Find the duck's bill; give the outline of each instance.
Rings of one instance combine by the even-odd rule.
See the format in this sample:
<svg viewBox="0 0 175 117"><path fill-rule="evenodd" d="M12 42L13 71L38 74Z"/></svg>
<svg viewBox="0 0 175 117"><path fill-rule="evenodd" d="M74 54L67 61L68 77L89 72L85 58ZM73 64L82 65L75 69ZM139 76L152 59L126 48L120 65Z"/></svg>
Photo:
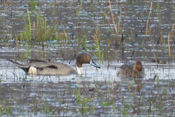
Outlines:
<svg viewBox="0 0 175 117"><path fill-rule="evenodd" d="M102 68L98 65L92 60L90 63L90 65L91 65L97 68Z"/></svg>

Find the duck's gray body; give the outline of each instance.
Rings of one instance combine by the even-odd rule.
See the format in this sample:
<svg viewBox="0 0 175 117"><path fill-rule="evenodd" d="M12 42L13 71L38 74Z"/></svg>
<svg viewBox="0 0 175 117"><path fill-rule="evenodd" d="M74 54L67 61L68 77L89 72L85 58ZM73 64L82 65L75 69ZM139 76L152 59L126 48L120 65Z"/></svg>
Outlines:
<svg viewBox="0 0 175 117"><path fill-rule="evenodd" d="M77 72L71 67L67 65L66 64L53 62L40 60L30 60L28 64L21 64L12 60L9 60L18 66L19 67L23 69L27 74L37 75L41 74L39 75L66 75L78 73L80 76L82 73L82 64L88 64L92 65L97 68L100 68L100 66L96 65L92 59L91 58L90 54L86 53L81 53L77 56L76 61L76 66Z"/></svg>
<svg viewBox="0 0 175 117"><path fill-rule="evenodd" d="M76 71L74 69L67 65L62 63L50 62L37 60L33 60L31 61L27 64L23 65L16 62L12 61L14 63L24 70L27 74L38 75L67 75L76 73ZM34 69L35 69L35 71L30 71Z"/></svg>

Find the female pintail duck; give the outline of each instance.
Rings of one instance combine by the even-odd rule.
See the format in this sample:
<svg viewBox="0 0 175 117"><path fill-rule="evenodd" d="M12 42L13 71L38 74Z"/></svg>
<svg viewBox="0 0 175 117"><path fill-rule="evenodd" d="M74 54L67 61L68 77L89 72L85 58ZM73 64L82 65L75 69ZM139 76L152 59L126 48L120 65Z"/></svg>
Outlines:
<svg viewBox="0 0 175 117"><path fill-rule="evenodd" d="M77 71L76 71L71 67L67 65L62 63L46 61L40 60L36 60L28 61L30 62L26 65L21 64L12 60L9 60L18 66L19 67L23 69L27 74L34 75L67 75L79 73L77 74L81 75L83 73L82 68L82 64L89 64L97 68L101 68L99 66L95 64L95 63L92 59L90 54L86 53L82 53L78 55L76 59L76 67Z"/></svg>
<svg viewBox="0 0 175 117"><path fill-rule="evenodd" d="M117 74L117 76L124 78L130 78L128 77L139 78L143 78L145 75L144 69L142 64L141 61L137 61L134 63L127 63L122 65L119 70Z"/></svg>

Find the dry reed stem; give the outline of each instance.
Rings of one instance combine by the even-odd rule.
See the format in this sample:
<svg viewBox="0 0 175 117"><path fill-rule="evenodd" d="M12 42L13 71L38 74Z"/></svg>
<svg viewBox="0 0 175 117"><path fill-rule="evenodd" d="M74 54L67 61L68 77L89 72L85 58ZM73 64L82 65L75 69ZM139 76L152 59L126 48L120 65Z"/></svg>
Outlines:
<svg viewBox="0 0 175 117"><path fill-rule="evenodd" d="M111 28L110 22L108 19L108 23L110 27L114 32L116 35L116 43L115 44L117 48L119 45L120 45L118 40L119 30L120 26L119 28L120 24L121 18L121 12L120 13L120 17L117 25L114 19L114 16L112 12L111 1L112 0L108 0L109 5L110 15L112 22L114 26L114 28ZM121 11L121 9L119 10Z"/></svg>
<svg viewBox="0 0 175 117"><path fill-rule="evenodd" d="M148 32L149 28L148 29L149 23L149 19L152 12L152 2L151 0L149 11L148 20L147 18L146 29L145 33L147 36Z"/></svg>
<svg viewBox="0 0 175 117"><path fill-rule="evenodd" d="M107 0L109 1L109 6L111 19L113 24L114 24L114 30L117 35L118 33L118 29L116 25L112 11L111 2L111 0Z"/></svg>
<svg viewBox="0 0 175 117"><path fill-rule="evenodd" d="M36 25L34 21L33 23L33 37L35 40L36 36Z"/></svg>
<svg viewBox="0 0 175 117"><path fill-rule="evenodd" d="M172 30L171 31L173 36L174 27L174 24L172 24Z"/></svg>
<svg viewBox="0 0 175 117"><path fill-rule="evenodd" d="M68 36L64 28L63 30L63 34L66 40L67 38L68 40Z"/></svg>
<svg viewBox="0 0 175 117"><path fill-rule="evenodd" d="M154 39L153 41L152 36L150 39L152 44L153 56L156 63L158 63L158 56L157 58L158 54L158 53L153 51L155 50L156 47L155 46Z"/></svg>
<svg viewBox="0 0 175 117"><path fill-rule="evenodd" d="M170 32L168 35L168 49L169 57L171 57L171 53L170 40Z"/></svg>

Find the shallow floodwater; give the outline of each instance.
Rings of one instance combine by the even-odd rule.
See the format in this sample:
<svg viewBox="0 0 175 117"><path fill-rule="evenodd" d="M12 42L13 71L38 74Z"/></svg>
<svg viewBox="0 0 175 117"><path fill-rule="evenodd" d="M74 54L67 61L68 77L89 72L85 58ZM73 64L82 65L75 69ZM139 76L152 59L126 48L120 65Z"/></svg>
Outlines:
<svg viewBox="0 0 175 117"><path fill-rule="evenodd" d="M103 63L101 69L96 69L89 65L84 65L84 75L80 77L81 76L76 75L64 76L33 76L27 75L20 69L15 66L7 60L1 60L1 64L2 68L0 71L1 79L1 88L0 86L1 94L0 98L2 101L2 111L3 115L6 114L18 116L20 115L25 116L31 115L34 116L39 116L43 115L48 116L81 116L85 115L94 116L122 116L120 115L128 116L132 115L143 116L150 115L171 116L175 114L174 101L175 90L174 70L173 65L161 66L153 65L155 64L144 63L146 73L146 77L142 79L122 79L116 76L116 72L118 68L122 63L111 62L111 67L106 67L107 63Z"/></svg>
<svg viewBox="0 0 175 117"><path fill-rule="evenodd" d="M117 34L114 30L115 23L111 19L109 1L101 0L41 0L36 3L35 11L40 13L44 17L50 26L53 26L52 23L56 19L58 25L57 29L62 34L64 29L69 39L53 40L44 41L44 47L40 42L16 40L15 38L20 32L24 31L25 20L24 16L31 10L30 2L17 0L3 0L0 5L0 68L0 115L19 116L86 116L151 116L175 116L175 69L174 56L175 50L174 42L175 2L172 0L140 0L111 0L111 7L113 15L118 30ZM75 69L75 59L71 58L76 54L85 51L89 52L96 63L100 65L102 69L97 69L89 65L83 65L84 74L81 76L76 75L62 76L36 76L26 75L23 71L7 60L10 59L17 60L21 62L26 62L29 58L49 59L67 64ZM122 79L116 76L117 71L123 63L136 60L141 60L145 68L146 76L142 79L134 79L130 78ZM100 40L100 51L102 59L99 56L99 50L95 39L96 35ZM116 38L121 45L117 48L116 44ZM156 58L160 61L157 63L153 60ZM29 15L33 16L32 11ZM108 16L104 17L105 13ZM36 20L33 17L32 21Z"/></svg>

